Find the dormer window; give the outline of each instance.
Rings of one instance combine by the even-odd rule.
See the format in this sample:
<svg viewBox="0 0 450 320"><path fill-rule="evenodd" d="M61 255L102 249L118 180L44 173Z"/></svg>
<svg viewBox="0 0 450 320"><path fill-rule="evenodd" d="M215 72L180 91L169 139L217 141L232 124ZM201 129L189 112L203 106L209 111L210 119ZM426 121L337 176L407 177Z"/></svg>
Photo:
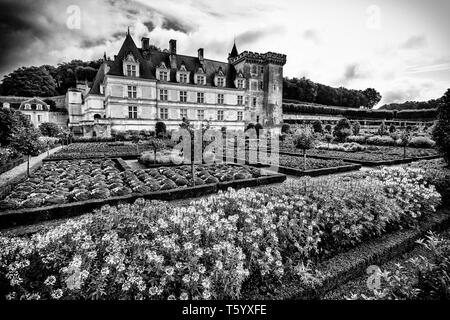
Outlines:
<svg viewBox="0 0 450 320"><path fill-rule="evenodd" d="M225 79L223 77L219 77L218 79L217 77L217 86L220 87L224 87L225 85Z"/></svg>
<svg viewBox="0 0 450 320"><path fill-rule="evenodd" d="M42 111L43 109L43 108L42 104L37 104L36 106L36 110L38 110Z"/></svg>
<svg viewBox="0 0 450 320"><path fill-rule="evenodd" d="M136 77L136 66L134 65L127 65L127 76L130 77Z"/></svg>
<svg viewBox="0 0 450 320"><path fill-rule="evenodd" d="M199 75L197 75L196 78L196 84L200 85L204 85L205 83L205 76Z"/></svg>
<svg viewBox="0 0 450 320"><path fill-rule="evenodd" d="M127 55L123 62L123 73L128 77L139 77L139 63L131 53Z"/></svg>
<svg viewBox="0 0 450 320"><path fill-rule="evenodd" d="M237 88L239 89L243 89L244 87L244 83L243 79L238 79L237 82Z"/></svg>
<svg viewBox="0 0 450 320"><path fill-rule="evenodd" d="M168 81L168 72L166 71L160 71L159 74L159 80L164 81Z"/></svg>
<svg viewBox="0 0 450 320"><path fill-rule="evenodd" d="M31 104L27 104L29 103L25 104L25 105L24 109L27 110L31 110Z"/></svg>
<svg viewBox="0 0 450 320"><path fill-rule="evenodd" d="M189 83L190 72L187 70L185 65L184 62L182 62L180 67L178 71L177 69L177 76L176 74L177 80L177 82L182 83Z"/></svg>

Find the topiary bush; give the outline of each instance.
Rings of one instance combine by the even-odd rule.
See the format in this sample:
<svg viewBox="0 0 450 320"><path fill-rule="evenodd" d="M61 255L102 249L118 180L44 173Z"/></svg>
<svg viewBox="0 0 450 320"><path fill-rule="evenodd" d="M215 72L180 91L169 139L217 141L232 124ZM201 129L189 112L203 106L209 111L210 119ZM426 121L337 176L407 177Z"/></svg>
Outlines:
<svg viewBox="0 0 450 320"><path fill-rule="evenodd" d="M450 165L450 89L448 89L443 98L443 103L439 106L438 110L439 114L438 116L438 120L433 130L433 138L440 153L442 154L448 165Z"/></svg>
<svg viewBox="0 0 450 320"><path fill-rule="evenodd" d="M409 147L422 148L432 148L434 147L436 143L428 137L427 137L420 136L411 138L408 144Z"/></svg>
<svg viewBox="0 0 450 320"><path fill-rule="evenodd" d="M156 123L155 128L155 132L157 137L160 137L165 135L167 130L166 131L166 126L164 122L159 121L159 122Z"/></svg>
<svg viewBox="0 0 450 320"><path fill-rule="evenodd" d="M359 122L360 121L355 121L352 125L352 131L353 135L358 136L360 132L361 126Z"/></svg>
<svg viewBox="0 0 450 320"><path fill-rule="evenodd" d="M344 118L338 121L335 127L334 126L333 134L338 142L345 142L347 137L351 135L352 131L352 127L350 122L348 119Z"/></svg>
<svg viewBox="0 0 450 320"><path fill-rule="evenodd" d="M315 120L312 125L313 129L315 133L323 133L323 126L322 121L318 120Z"/></svg>
<svg viewBox="0 0 450 320"><path fill-rule="evenodd" d="M284 123L283 125L282 123L281 132L285 134L289 134L291 129L289 124Z"/></svg>

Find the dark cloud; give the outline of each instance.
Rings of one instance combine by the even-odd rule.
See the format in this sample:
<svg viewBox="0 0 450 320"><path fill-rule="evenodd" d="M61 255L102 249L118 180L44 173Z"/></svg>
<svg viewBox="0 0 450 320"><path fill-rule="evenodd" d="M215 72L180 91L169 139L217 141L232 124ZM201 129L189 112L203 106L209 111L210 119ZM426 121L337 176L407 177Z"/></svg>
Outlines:
<svg viewBox="0 0 450 320"><path fill-rule="evenodd" d="M253 30L249 30L240 34L235 39L241 43L250 44L255 42L269 35L276 33L278 33L284 30L284 27L280 26L274 26L270 27Z"/></svg>
<svg viewBox="0 0 450 320"><path fill-rule="evenodd" d="M416 35L418 36L413 36L406 40L401 46L401 48L406 49L419 49L425 47L427 43L427 40L425 36L423 35Z"/></svg>
<svg viewBox="0 0 450 320"><path fill-rule="evenodd" d="M164 29L168 30L172 30L182 32L186 34L193 30L192 29L190 26L186 25L182 22L174 18L165 18L163 22L161 27Z"/></svg>
<svg viewBox="0 0 450 320"><path fill-rule="evenodd" d="M151 21L147 21L143 23L147 28L149 31L150 32L155 29L155 26L153 22Z"/></svg>

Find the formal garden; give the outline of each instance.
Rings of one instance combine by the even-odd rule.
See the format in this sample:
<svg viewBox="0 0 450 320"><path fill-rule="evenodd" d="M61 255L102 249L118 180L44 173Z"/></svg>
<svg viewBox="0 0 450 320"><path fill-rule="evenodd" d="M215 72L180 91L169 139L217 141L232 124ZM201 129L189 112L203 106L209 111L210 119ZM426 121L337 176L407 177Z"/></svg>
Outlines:
<svg viewBox="0 0 450 320"><path fill-rule="evenodd" d="M435 299L448 298L450 285L449 236L445 231L450 224L449 198L450 192L449 90L435 126L426 130L411 130L382 126L374 133L361 133L356 124L344 118L331 128L317 121L311 125L295 126L284 125L279 140L280 152L263 140L247 138L241 150L235 140L221 149L223 158L212 155L209 161L173 164L173 158L186 159L186 154L170 151L179 141L166 132L115 132L112 138L78 139L48 157L28 175L3 192L0 202L0 299L194 299L309 299L324 298L355 299ZM366 277L366 268L379 264L383 286L368 290L365 281L354 282L345 293L339 291L351 280ZM417 239L423 251L397 267L387 267L392 273L383 272L385 264L402 254L416 249ZM31 153L17 146L18 133L13 133L3 145L25 155ZM278 156L276 169L271 166L274 154ZM58 143L64 143L64 137L57 137ZM255 151L268 150L253 157ZM191 129L186 122L180 127Z"/></svg>

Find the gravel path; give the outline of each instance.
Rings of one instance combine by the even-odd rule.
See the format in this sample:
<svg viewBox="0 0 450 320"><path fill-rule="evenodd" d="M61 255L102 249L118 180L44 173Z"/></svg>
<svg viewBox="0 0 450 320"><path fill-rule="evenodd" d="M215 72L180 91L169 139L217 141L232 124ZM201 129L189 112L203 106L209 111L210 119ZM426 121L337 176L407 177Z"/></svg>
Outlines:
<svg viewBox="0 0 450 320"><path fill-rule="evenodd" d="M3 186L18 176L27 172L27 162L15 167L12 169L0 175L0 186ZM41 163L43 159L47 157L48 154L50 155L58 151L63 147L61 146L60 146L50 150L47 154L47 151L37 156L33 157L30 158L30 169L34 166L35 166Z"/></svg>

